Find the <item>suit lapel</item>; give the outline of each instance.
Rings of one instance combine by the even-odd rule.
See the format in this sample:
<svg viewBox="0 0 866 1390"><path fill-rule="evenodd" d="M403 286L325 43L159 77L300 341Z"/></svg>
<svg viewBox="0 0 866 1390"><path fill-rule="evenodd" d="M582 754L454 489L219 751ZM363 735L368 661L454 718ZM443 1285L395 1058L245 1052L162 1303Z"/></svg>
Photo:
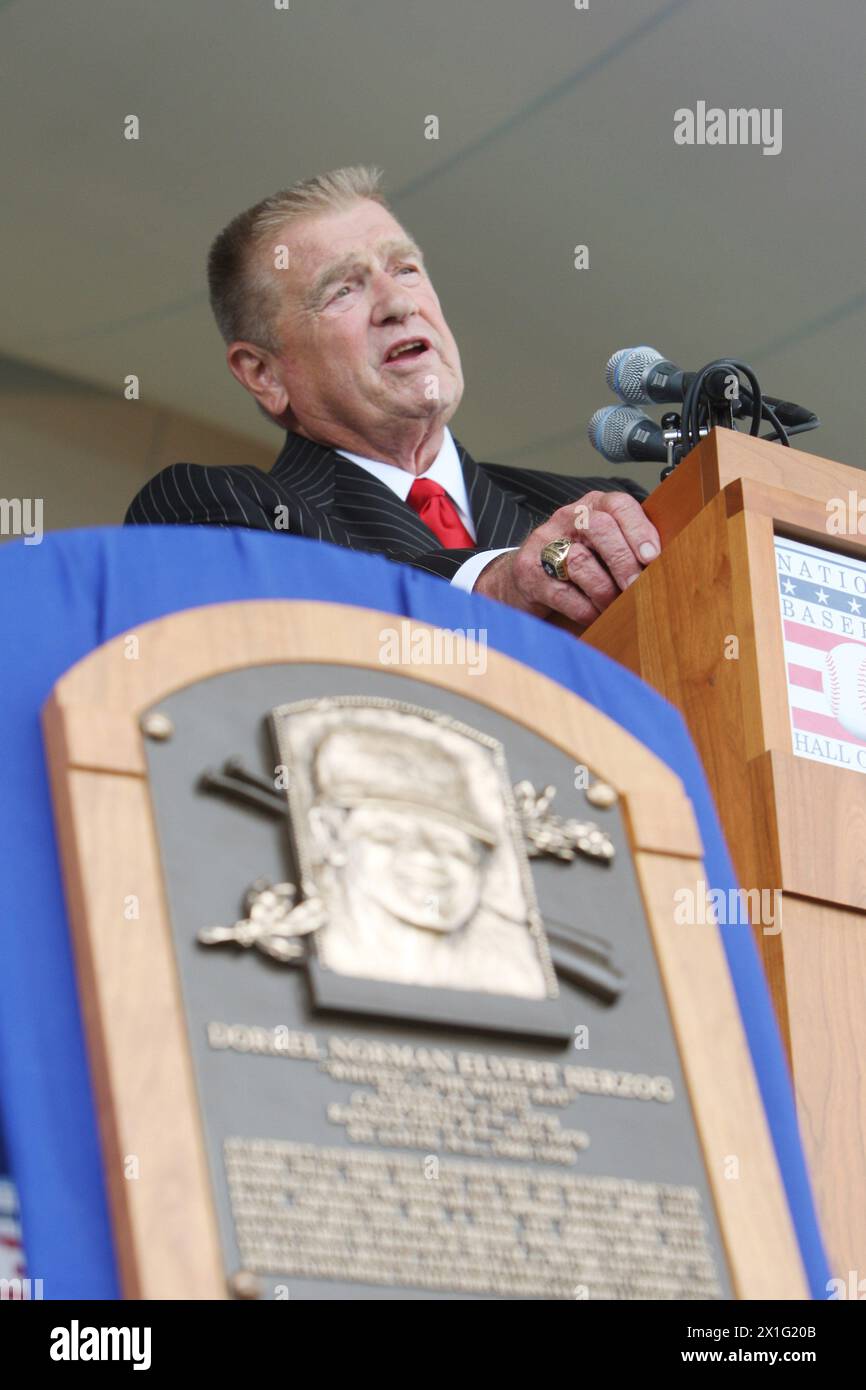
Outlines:
<svg viewBox="0 0 866 1390"><path fill-rule="evenodd" d="M329 512L333 504L334 492L334 462L337 456L331 449L295 434L288 432L282 449L271 469L271 476L301 498L305 505Z"/></svg>
<svg viewBox="0 0 866 1390"><path fill-rule="evenodd" d="M297 524L302 533L360 549L385 550L416 550L418 554L442 547L441 543L411 508L378 479L328 446L320 445L289 432L270 474L297 503Z"/></svg>
<svg viewBox="0 0 866 1390"><path fill-rule="evenodd" d="M334 450L289 432L270 474L298 499L298 519L303 534L363 548L416 550L421 553L444 547L406 502L397 497L386 484ZM494 549L519 544L532 527L534 518L521 493L513 493L499 486L455 439L466 484L478 549Z"/></svg>
<svg viewBox="0 0 866 1390"><path fill-rule="evenodd" d="M335 482L333 516L347 525L354 536L364 541L397 549L416 550L420 553L443 547L439 539L421 520L415 511L383 482L353 462L336 454L334 465Z"/></svg>
<svg viewBox="0 0 866 1390"><path fill-rule="evenodd" d="M476 531L476 546L482 550L502 548L519 544L531 529L533 518L522 494L508 491L500 487L455 439L466 482L470 508Z"/></svg>
<svg viewBox="0 0 866 1390"><path fill-rule="evenodd" d="M333 525L329 513L333 495L333 458L331 450L294 434L287 433L284 445L273 466L269 475L284 491L289 513L288 531L311 538L349 546L351 541L345 530Z"/></svg>

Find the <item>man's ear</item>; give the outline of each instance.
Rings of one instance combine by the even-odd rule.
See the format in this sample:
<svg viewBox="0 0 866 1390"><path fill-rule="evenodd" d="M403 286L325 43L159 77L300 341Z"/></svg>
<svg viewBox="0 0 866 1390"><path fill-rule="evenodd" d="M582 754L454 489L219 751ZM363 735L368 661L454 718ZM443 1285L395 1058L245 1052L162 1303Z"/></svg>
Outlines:
<svg viewBox="0 0 866 1390"><path fill-rule="evenodd" d="M272 354L250 342L239 340L230 344L227 350L226 358L229 369L242 386L253 395L260 406L271 416L278 420L290 414L288 391L280 379Z"/></svg>

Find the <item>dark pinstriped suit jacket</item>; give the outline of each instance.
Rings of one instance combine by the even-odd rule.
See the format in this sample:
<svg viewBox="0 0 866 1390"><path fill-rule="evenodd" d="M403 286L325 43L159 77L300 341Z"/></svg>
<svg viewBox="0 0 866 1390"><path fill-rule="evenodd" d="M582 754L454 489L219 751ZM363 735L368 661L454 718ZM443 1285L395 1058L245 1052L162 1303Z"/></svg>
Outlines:
<svg viewBox="0 0 866 1390"><path fill-rule="evenodd" d="M269 474L251 466L204 466L178 462L163 470L137 494L126 513L126 524L171 524L237 526L294 534L380 554L450 579L476 549L446 549L412 509L379 480L332 449L287 432L286 442ZM578 478L474 461L455 439L466 482L479 551L517 545L552 512L592 490L627 491L642 501L647 493L627 479Z"/></svg>

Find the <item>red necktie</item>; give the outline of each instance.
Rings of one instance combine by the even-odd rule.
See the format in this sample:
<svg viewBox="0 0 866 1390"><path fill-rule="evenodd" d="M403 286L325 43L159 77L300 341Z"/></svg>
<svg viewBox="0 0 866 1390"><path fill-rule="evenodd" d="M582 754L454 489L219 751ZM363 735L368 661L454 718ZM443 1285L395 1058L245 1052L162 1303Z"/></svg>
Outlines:
<svg viewBox="0 0 866 1390"><path fill-rule="evenodd" d="M441 485L432 480L421 477L414 481L407 498L409 504L427 526L448 549L476 548L476 543L463 524L456 507Z"/></svg>

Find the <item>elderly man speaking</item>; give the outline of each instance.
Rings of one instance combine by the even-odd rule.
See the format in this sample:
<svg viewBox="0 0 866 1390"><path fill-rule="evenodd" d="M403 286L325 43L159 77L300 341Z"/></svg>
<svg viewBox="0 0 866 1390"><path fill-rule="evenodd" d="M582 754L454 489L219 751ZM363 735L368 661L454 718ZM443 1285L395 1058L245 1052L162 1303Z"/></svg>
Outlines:
<svg viewBox="0 0 866 1390"><path fill-rule="evenodd" d="M351 167L316 176L268 198L234 218L211 247L208 269L211 305L227 348L227 366L269 419L287 431L284 445L269 474L253 466L219 467L177 463L162 471L133 499L125 521L250 527L291 533L378 553L440 575L451 582L543 617L586 628L660 551L658 534L639 506L644 492L633 483L567 476L474 461L447 429L464 393L460 356L417 245L387 208L375 169Z"/></svg>

